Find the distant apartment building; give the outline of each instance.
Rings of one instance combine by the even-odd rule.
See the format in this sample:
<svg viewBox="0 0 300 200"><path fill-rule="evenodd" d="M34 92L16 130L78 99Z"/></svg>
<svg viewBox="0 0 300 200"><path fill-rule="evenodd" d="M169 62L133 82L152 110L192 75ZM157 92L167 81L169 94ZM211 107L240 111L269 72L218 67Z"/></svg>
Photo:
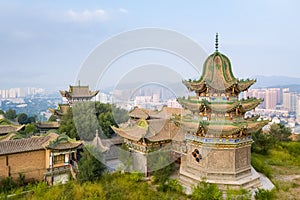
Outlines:
<svg viewBox="0 0 300 200"><path fill-rule="evenodd" d="M45 92L45 90L41 88L12 88L8 89L4 89L0 90L0 98L5 99L24 98L22 97L30 96L43 93Z"/></svg>
<svg viewBox="0 0 300 200"><path fill-rule="evenodd" d="M300 102L298 100L299 98L299 94L298 94L294 92L285 91L284 93L283 91L283 108L291 112L297 112L297 107L300 107L296 104Z"/></svg>
<svg viewBox="0 0 300 200"><path fill-rule="evenodd" d="M145 104L150 103L152 99L152 96L136 96L134 100L134 106L141 106Z"/></svg>
<svg viewBox="0 0 300 200"><path fill-rule="evenodd" d="M270 88L265 90L266 95L265 96L265 108L268 109L276 109L276 107L280 102L280 88Z"/></svg>
<svg viewBox="0 0 300 200"><path fill-rule="evenodd" d="M112 103L112 99L110 95L105 93L100 92L95 96L95 100L98 101L100 101L102 103Z"/></svg>
<svg viewBox="0 0 300 200"><path fill-rule="evenodd" d="M167 101L167 107L174 108L182 108L182 106L180 105L176 99L171 99Z"/></svg>
<svg viewBox="0 0 300 200"><path fill-rule="evenodd" d="M261 98L264 99L264 102L259 105L258 108L269 109L276 109L276 107L279 103L280 104L281 99L280 96L280 88L265 88L263 89L251 89L247 91L244 92L244 98L251 97Z"/></svg>
<svg viewBox="0 0 300 200"><path fill-rule="evenodd" d="M297 95L296 110L296 119L299 124L300 122L300 94Z"/></svg>

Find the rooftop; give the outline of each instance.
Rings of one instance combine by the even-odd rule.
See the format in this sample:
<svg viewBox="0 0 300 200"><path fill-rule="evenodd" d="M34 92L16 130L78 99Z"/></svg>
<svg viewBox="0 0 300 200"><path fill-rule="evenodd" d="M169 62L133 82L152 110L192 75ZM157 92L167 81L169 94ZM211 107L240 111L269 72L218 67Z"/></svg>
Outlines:
<svg viewBox="0 0 300 200"><path fill-rule="evenodd" d="M10 154L24 152L33 151L43 149L45 148L45 143L52 137L48 136L45 136L47 137L37 137L22 139L5 141L1 141L0 144L0 155Z"/></svg>

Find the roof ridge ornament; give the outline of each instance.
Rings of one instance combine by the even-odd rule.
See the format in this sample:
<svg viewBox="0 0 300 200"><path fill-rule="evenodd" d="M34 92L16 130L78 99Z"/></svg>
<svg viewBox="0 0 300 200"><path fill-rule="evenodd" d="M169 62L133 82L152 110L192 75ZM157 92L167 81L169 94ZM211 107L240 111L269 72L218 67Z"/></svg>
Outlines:
<svg viewBox="0 0 300 200"><path fill-rule="evenodd" d="M215 46L216 52L218 52L218 33L216 33Z"/></svg>

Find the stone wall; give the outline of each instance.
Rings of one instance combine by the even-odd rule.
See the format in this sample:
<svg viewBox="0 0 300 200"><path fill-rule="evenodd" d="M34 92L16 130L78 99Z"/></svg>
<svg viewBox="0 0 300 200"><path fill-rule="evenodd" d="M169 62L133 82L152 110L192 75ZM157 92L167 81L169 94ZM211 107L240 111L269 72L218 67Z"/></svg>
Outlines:
<svg viewBox="0 0 300 200"><path fill-rule="evenodd" d="M247 145L239 147L229 147L214 145L210 146L204 145L199 145L191 143L188 149L189 149L186 155L182 159L181 170L183 173L187 173L196 180L200 180L205 177L206 179L219 180L228 180L235 181L243 177L251 175L251 146ZM192 153L198 151L201 156L201 160L197 160L198 155L195 157Z"/></svg>

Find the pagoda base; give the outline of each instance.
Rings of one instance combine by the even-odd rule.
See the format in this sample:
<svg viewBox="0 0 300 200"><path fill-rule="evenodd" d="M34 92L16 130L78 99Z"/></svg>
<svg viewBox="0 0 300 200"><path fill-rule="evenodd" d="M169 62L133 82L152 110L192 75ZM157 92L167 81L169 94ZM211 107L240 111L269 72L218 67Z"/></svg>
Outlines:
<svg viewBox="0 0 300 200"><path fill-rule="evenodd" d="M190 193L193 186L195 186L200 182L204 180L205 182L209 183L213 183L217 185L221 190L225 191L228 187L232 189L240 189L241 187L248 190L251 190L262 186L262 184L260 180L260 176L255 170L252 166L251 169L251 174L242 178L234 180L223 180L219 178L215 179L205 177L201 177L197 176L194 174L184 171L180 171L179 180L180 183L186 188L187 188L187 193Z"/></svg>
<svg viewBox="0 0 300 200"><path fill-rule="evenodd" d="M232 189L240 189L241 187L245 189L254 189L261 186L260 175L255 171L251 165L251 148L252 138L244 138L228 140L221 140L217 138L215 140L218 142L208 140L207 138L199 138L195 136L188 141L188 150L186 154L181 157L181 163L179 177L179 181L185 186L190 188L202 181L205 181L209 183L215 183L221 190L225 190L229 187Z"/></svg>

